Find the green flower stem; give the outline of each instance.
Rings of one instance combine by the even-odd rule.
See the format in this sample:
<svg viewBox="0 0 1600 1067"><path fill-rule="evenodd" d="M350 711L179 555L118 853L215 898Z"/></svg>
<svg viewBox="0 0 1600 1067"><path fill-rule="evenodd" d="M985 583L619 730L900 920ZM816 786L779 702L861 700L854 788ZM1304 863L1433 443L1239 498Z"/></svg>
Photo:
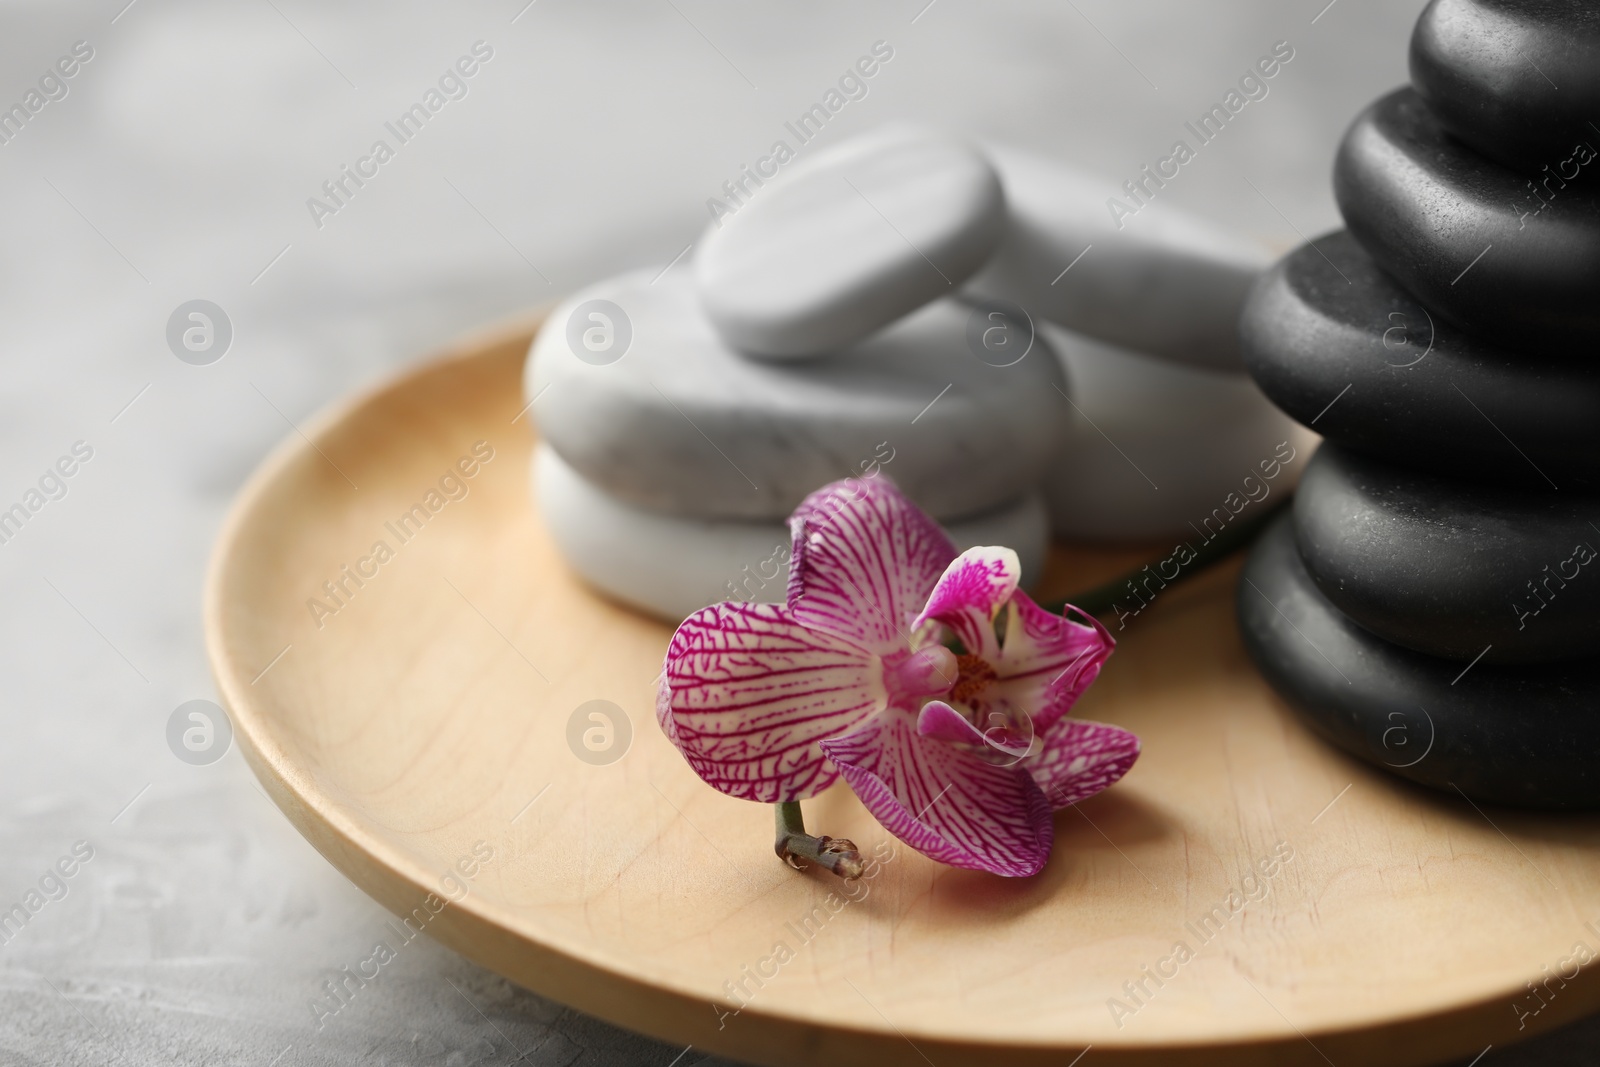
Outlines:
<svg viewBox="0 0 1600 1067"><path fill-rule="evenodd" d="M1252 543L1256 537L1292 500L1292 493L1284 494L1278 501L1247 521L1230 525L1197 549L1190 546L1195 555L1173 578L1162 578L1166 586L1174 585L1198 574ZM1128 583L1141 577L1146 567L1154 566L1154 561L1106 583L1067 598L1042 605L1053 613L1061 613L1070 605L1086 615L1099 616L1111 611L1118 599L1127 595Z"/></svg>
<svg viewBox="0 0 1600 1067"><path fill-rule="evenodd" d="M806 833L799 801L775 804L776 826L775 851L778 857L797 869L803 869L802 861L814 862L846 880L855 880L863 874L864 864L854 843L845 839L836 839L826 836L814 837Z"/></svg>

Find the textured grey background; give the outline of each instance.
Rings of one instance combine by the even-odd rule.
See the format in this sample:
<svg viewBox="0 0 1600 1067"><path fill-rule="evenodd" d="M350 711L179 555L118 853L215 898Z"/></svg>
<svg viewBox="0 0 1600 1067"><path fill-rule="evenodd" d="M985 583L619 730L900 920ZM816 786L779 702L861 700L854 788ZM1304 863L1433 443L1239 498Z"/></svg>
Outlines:
<svg viewBox="0 0 1600 1067"><path fill-rule="evenodd" d="M1404 78L1404 44L1420 0L1267 0L826 2L483 0L437 4L284 0L10 0L0 7L0 102L9 105L80 38L96 55L0 154L0 507L8 506L80 438L96 455L0 554L0 905L9 906L77 839L92 842L96 856L0 954L0 1060L7 1064L428 1064L697 1063L702 1055L629 1034L528 995L422 938L319 1033L308 1005L326 976L366 954L386 915L305 845L261 792L236 752L204 768L180 763L165 746L166 717L183 700L212 696L197 617L204 562L229 498L266 450L312 412L485 320L558 296L606 271L673 258L705 221L704 201L880 38L896 56L826 131L827 139L906 115L1068 156L1119 181L1154 159L1273 42L1287 38L1297 57L1161 195L1285 244L1337 224L1327 177L1337 137L1360 106ZM304 203L479 38L495 49L465 99L451 103L321 230ZM196 296L220 303L235 325L232 351L208 368L180 364L163 342L169 312ZM1590 1023L1518 1052L1491 1051L1481 1064L1586 1063L1600 1032Z"/></svg>

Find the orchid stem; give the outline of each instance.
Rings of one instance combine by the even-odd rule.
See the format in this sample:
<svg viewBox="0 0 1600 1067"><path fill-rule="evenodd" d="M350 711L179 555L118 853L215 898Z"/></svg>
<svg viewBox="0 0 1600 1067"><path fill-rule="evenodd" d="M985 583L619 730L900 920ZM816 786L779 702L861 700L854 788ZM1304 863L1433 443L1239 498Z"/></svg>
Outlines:
<svg viewBox="0 0 1600 1067"><path fill-rule="evenodd" d="M1172 578L1162 578L1165 587L1193 577L1253 542L1258 534L1293 500L1292 493L1287 493L1277 502L1247 521L1228 526L1198 548L1189 545L1195 557ZM1048 610L1058 614L1071 607L1086 615L1099 616L1112 611L1118 599L1127 594L1129 585L1141 576L1154 563L1144 565L1111 581L1064 599L1045 605Z"/></svg>
<svg viewBox="0 0 1600 1067"><path fill-rule="evenodd" d="M776 829L775 851L778 857L797 869L803 869L802 860L816 863L847 881L855 880L863 875L864 865L855 844L847 839L836 839L826 836L814 837L806 833L801 808L799 802L783 802L775 805Z"/></svg>

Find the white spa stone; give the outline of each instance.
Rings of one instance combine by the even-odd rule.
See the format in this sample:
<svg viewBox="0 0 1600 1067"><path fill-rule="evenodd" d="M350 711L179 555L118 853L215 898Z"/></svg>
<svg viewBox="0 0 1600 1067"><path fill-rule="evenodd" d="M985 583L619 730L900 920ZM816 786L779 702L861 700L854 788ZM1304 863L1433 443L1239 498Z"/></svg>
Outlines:
<svg viewBox="0 0 1600 1067"><path fill-rule="evenodd" d="M787 581L790 537L785 521L749 522L702 520L655 513L627 505L587 483L548 446L539 444L532 467L533 490L539 513L568 564L581 578L607 595L674 624L703 606L728 600L784 602ZM1042 500L1034 493L995 512L945 525L958 550L978 545L1006 545L1019 552L1025 588L1042 573L1048 546L1048 522Z"/></svg>
<svg viewBox="0 0 1600 1067"><path fill-rule="evenodd" d="M1066 365L1074 385L1071 430L1042 485L1056 539L1136 541L1203 536L1214 534L1226 522L1212 514L1218 507L1243 517L1279 500L1292 488L1319 438L1275 408L1247 376L1198 370L1122 350L1048 326L1045 331ZM1262 500L1241 505L1252 494Z"/></svg>
<svg viewBox="0 0 1600 1067"><path fill-rule="evenodd" d="M1107 206L1108 197L1129 198L1114 180L1013 149L993 147L988 150L1004 181L1010 222L1001 247L966 288L970 295L1015 301L1036 317L1132 350L1207 369L1243 371L1236 332L1241 306L1254 280L1273 258L1268 250L1251 239L1221 227L1156 197L1116 225Z"/></svg>
<svg viewBox="0 0 1600 1067"><path fill-rule="evenodd" d="M827 357L780 363L747 359L723 343L701 312L688 278L647 270L615 278L580 292L554 311L533 343L525 378L525 399L542 435L585 479L637 508L703 518L781 520L815 487L880 466L907 493L940 521L981 513L1016 500L1035 487L1066 432L1067 383L1058 361L1042 340L1009 367L984 362L967 344L973 309L952 299L934 302L849 350ZM598 300L609 301L613 350L596 354L585 350L581 335ZM624 317L632 333L621 356L607 363L622 346Z"/></svg>
<svg viewBox="0 0 1600 1067"><path fill-rule="evenodd" d="M1004 229L1004 195L993 169L981 154L963 142L920 127L897 123L851 139L804 159L760 188L747 181L750 198L731 215L720 216L707 228L694 257L694 277L706 312L729 344L756 357L783 358L844 348L938 297L953 294L991 255Z"/></svg>

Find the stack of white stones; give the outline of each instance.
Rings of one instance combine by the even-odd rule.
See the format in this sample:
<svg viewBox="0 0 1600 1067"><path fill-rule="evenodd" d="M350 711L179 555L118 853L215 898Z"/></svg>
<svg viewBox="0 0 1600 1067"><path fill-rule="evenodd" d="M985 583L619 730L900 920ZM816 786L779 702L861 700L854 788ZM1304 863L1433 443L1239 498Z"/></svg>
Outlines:
<svg viewBox="0 0 1600 1067"><path fill-rule="evenodd" d="M1005 543L1022 556L1025 583L1039 575L1051 533L1064 537L1149 540L1177 535L1221 505L1258 462L1297 432L1239 371L1235 326L1239 306L1268 254L1176 210L1146 210L1119 231L1103 210L1104 183L1012 152L977 148L921 127L893 126L844 142L798 163L706 230L690 270L656 269L622 275L578 292L552 313L530 351L524 386L541 438L532 473L539 511L573 569L605 593L673 622L722 599L783 601L788 560L787 516L809 492L840 478L889 478L944 526L958 546ZM1034 316L1066 329L1034 331Z"/></svg>

